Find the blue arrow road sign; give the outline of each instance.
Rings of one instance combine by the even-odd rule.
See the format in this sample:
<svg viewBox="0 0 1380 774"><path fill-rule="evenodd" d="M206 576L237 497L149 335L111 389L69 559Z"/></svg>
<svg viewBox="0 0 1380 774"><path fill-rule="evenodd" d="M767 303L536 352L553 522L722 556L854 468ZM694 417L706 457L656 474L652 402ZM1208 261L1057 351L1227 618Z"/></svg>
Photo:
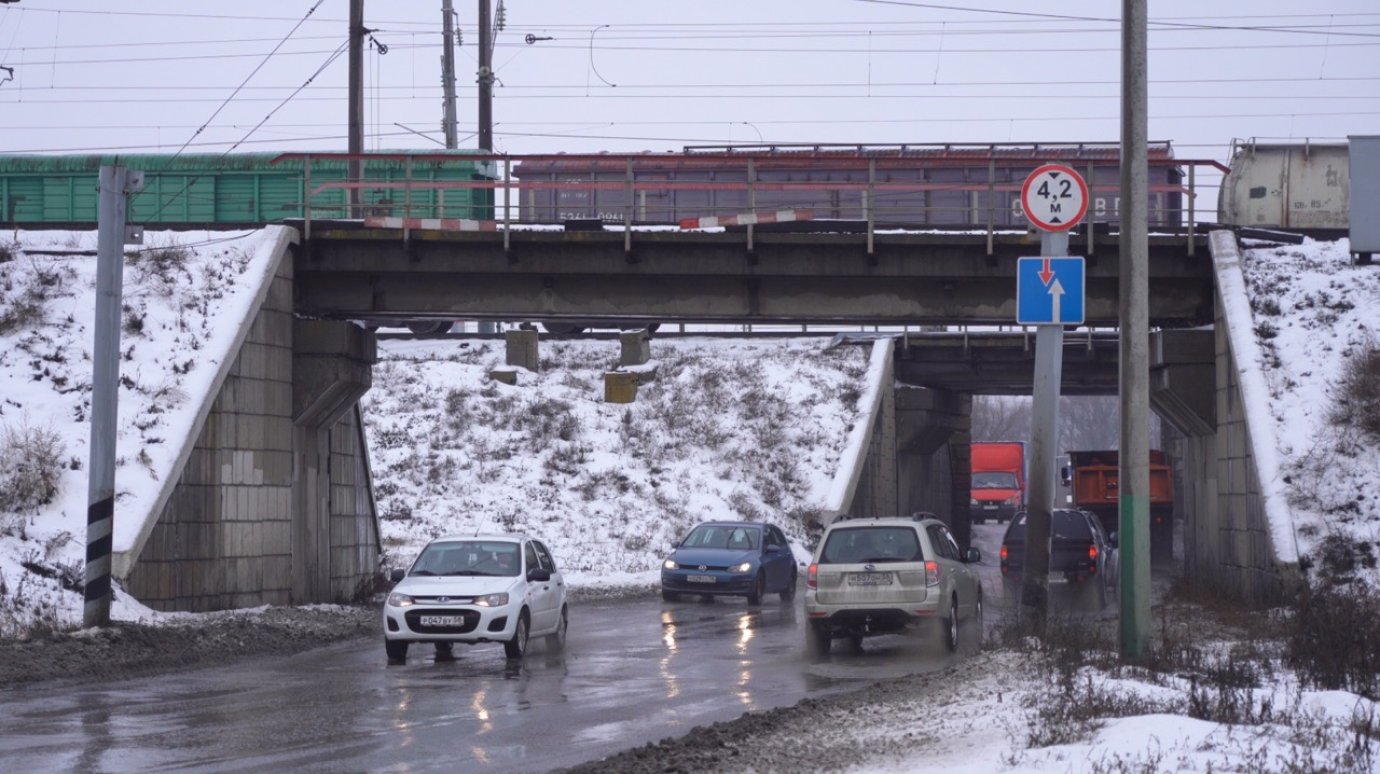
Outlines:
<svg viewBox="0 0 1380 774"><path fill-rule="evenodd" d="M1024 325L1059 324L1066 325L1080 325L1084 323L1085 305L1085 272L1084 259L1080 257L1022 257L1018 259L1017 323Z"/></svg>

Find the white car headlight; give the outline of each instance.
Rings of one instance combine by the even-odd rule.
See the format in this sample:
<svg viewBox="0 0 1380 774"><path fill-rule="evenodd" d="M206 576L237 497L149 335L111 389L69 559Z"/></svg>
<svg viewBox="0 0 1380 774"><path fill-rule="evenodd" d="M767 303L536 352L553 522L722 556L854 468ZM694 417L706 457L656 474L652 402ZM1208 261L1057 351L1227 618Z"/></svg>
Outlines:
<svg viewBox="0 0 1380 774"><path fill-rule="evenodd" d="M737 565L732 566L728 568L730 572L737 573L745 573L751 571L752 565L750 562L744 562Z"/></svg>
<svg viewBox="0 0 1380 774"><path fill-rule="evenodd" d="M475 606L492 607L499 607L506 606L509 602L509 595L505 593L494 594L479 596L474 599Z"/></svg>
<svg viewBox="0 0 1380 774"><path fill-rule="evenodd" d="M394 592L389 595L388 600L388 605L395 607L405 607L414 605L415 601L412 597L406 594L398 593Z"/></svg>
<svg viewBox="0 0 1380 774"><path fill-rule="evenodd" d="M674 570L679 568L679 565L674 560L667 558L663 564L663 568L669 570Z"/></svg>

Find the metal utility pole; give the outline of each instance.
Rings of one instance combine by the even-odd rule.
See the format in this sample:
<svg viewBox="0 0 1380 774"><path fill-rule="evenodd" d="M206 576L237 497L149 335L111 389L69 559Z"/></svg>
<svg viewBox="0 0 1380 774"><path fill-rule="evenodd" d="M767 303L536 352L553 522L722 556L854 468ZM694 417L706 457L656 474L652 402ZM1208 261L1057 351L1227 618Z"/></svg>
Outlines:
<svg viewBox="0 0 1380 774"><path fill-rule="evenodd" d="M492 128L492 86L494 79L492 68L492 32L490 26L490 0L479 0L479 32L478 36L479 64L477 75L478 91L478 139L480 150L492 152L493 148Z"/></svg>
<svg viewBox="0 0 1380 774"><path fill-rule="evenodd" d="M454 47L455 43L454 28L454 16L452 0L442 0L443 25L442 79L444 95L443 118L443 129L446 149L454 149L458 148L457 129Z"/></svg>
<svg viewBox="0 0 1380 774"><path fill-rule="evenodd" d="M106 626L110 621L111 593L111 563L114 505L123 267L128 192L141 186L142 173L132 173L122 166L105 165L99 169L96 315L94 325L90 458L89 465L87 544L85 573L83 625L88 628Z"/></svg>
<svg viewBox="0 0 1380 774"><path fill-rule="evenodd" d="M1120 376L1119 529L1121 565L1120 644L1123 658L1138 660L1150 655L1150 568L1148 328L1148 173L1147 136L1148 86L1148 21L1147 0L1122 0L1122 121L1121 125L1119 315L1120 340L1119 355Z"/></svg>
<svg viewBox="0 0 1380 774"><path fill-rule="evenodd" d="M493 152L492 88L494 77L492 66L492 46L491 13L489 0L479 0L479 28L478 33L479 63L477 75L478 91L478 139L479 147L482 151ZM478 326L478 333L494 333L497 329L496 323L489 321L481 321Z"/></svg>
<svg viewBox="0 0 1380 774"><path fill-rule="evenodd" d="M349 42L348 49L348 153L354 155L363 154L363 134L364 114L363 91L363 54L364 42L367 31L364 26L364 0L350 0ZM347 175L350 182L357 183L361 180L362 162L359 158L350 158L347 163ZM352 187L349 191L349 218L360 216L361 190Z"/></svg>

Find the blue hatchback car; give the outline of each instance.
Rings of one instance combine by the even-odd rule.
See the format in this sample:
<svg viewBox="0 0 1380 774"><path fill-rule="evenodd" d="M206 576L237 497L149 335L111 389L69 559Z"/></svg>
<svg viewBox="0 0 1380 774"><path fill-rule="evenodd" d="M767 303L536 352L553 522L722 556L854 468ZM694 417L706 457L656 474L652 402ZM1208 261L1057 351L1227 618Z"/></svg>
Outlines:
<svg viewBox="0 0 1380 774"><path fill-rule="evenodd" d="M758 605L767 593L777 593L783 602L793 600L797 584L797 565L784 535L776 526L752 522L726 521L701 523L675 546L671 555L664 561L661 576L663 600L673 601L681 594L712 596L746 596L749 604Z"/></svg>

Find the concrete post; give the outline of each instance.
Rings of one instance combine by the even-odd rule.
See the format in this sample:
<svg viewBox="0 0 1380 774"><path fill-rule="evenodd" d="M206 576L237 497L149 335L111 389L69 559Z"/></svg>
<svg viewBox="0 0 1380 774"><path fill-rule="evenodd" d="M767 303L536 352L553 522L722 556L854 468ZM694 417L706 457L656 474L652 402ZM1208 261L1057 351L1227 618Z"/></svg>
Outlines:
<svg viewBox="0 0 1380 774"><path fill-rule="evenodd" d="M506 358L506 365L523 368L532 372L539 372L539 360L538 333L534 330L519 330L505 330Z"/></svg>

